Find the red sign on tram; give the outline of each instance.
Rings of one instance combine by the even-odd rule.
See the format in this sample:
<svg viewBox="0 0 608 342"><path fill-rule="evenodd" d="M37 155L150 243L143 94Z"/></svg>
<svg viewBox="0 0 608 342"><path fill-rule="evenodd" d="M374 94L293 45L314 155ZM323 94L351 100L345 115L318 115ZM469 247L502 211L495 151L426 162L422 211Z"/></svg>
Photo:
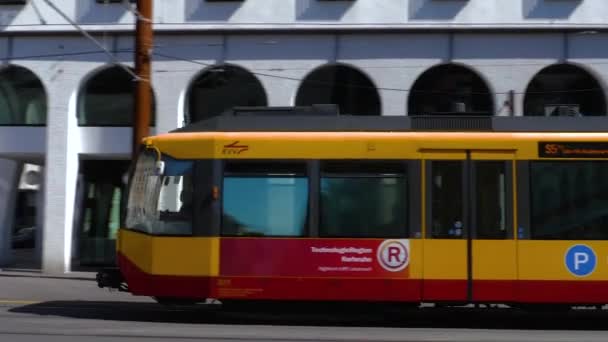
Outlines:
<svg viewBox="0 0 608 342"><path fill-rule="evenodd" d="M242 238L223 238L220 247L221 254L220 271L220 276L254 276L263 277L267 276L330 277L393 278L409 278L409 262L410 254L409 241L400 239L382 240L304 239Z"/></svg>

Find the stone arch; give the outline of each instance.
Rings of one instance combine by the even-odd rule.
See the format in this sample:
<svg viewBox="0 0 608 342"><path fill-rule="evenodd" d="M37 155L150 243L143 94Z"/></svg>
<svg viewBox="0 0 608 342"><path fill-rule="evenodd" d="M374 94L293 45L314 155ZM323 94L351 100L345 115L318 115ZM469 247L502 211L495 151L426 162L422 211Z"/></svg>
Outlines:
<svg viewBox="0 0 608 342"><path fill-rule="evenodd" d="M194 122L219 115L225 111L236 106L267 106L267 95L261 83L254 74L242 67L229 64L224 64L210 67L204 70L191 82L186 95L186 122Z"/></svg>
<svg viewBox="0 0 608 342"><path fill-rule="evenodd" d="M367 75L353 66L342 64L331 64L324 65L314 70L304 78L298 90L295 102L297 106L307 106L315 104L335 104L339 106L339 110L341 114L353 115L381 115L381 103L378 89Z"/></svg>
<svg viewBox="0 0 608 342"><path fill-rule="evenodd" d="M31 71L24 67L12 65L0 69L0 125L46 125L47 115L47 93L40 79Z"/></svg>
<svg viewBox="0 0 608 342"><path fill-rule="evenodd" d="M486 81L478 73L465 66L451 63L435 66L425 71L415 82L410 90L408 105L408 115L494 115L494 97Z"/></svg>
<svg viewBox="0 0 608 342"><path fill-rule="evenodd" d="M597 78L583 68L573 64L563 63L549 66L543 69L535 75L527 86L524 101L524 115L529 116L593 116L606 115L607 110L604 90Z"/></svg>
<svg viewBox="0 0 608 342"><path fill-rule="evenodd" d="M77 107L78 126L132 126L134 121L135 107L135 93L137 84L132 75L121 66L115 65L109 67L105 67L92 73L84 82L78 94ZM150 125L154 127L156 110L154 93L152 90L152 111L150 119Z"/></svg>

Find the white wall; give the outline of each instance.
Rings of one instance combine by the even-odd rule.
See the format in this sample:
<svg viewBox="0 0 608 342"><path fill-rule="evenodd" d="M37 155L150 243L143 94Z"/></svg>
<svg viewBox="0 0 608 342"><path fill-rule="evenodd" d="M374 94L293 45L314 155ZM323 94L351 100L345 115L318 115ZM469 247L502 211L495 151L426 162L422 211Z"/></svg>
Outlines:
<svg viewBox="0 0 608 342"><path fill-rule="evenodd" d="M208 2L200 0L155 0L154 5L154 19L157 29L197 30L203 28L220 27L226 23L251 27L279 27L286 24L303 28L318 27L332 27L336 25L365 25L389 27L412 27L421 26L436 27L459 26L506 26L575 27L583 25L603 25L608 17L608 3L604 0L457 0L447 1L425 0L367 0L328 2L313 0L247 0L243 2ZM91 0L51 0L67 15L79 24L89 28L105 31L132 27L133 15L124 4L99 4ZM5 30L14 31L53 30L74 30L68 23L43 0L30 0L26 6L3 5L0 11L0 25L5 25Z"/></svg>
<svg viewBox="0 0 608 342"><path fill-rule="evenodd" d="M182 123L189 84L208 67L220 63L236 64L256 74L266 91L271 106L293 106L301 80L318 67L331 63L341 63L353 66L368 76L380 91L383 115L406 115L409 92L417 78L432 66L451 62L468 66L486 80L491 91L496 92L495 103L500 115L508 114L501 108L510 90L517 92L515 107L516 115L522 115L523 93L533 76L543 68L555 63L566 61L580 65L594 74L604 86L608 83L608 34L519 33L372 33L339 33L281 34L273 32L241 34L170 34L157 32L155 52L166 56L154 56L152 80L157 107L157 133L168 132ZM43 255L45 271L61 273L70 270L70 254L73 226L73 215L79 158L127 159L130 153L131 133L129 128L78 127L76 119L76 97L81 86L96 72L110 65L111 59L88 40L77 34L59 34L37 35L31 33L0 38L0 58L11 57L10 63L26 67L39 77L47 92L49 109L47 127L0 128L0 156L15 158L37 158L45 160ZM100 32L97 36L106 46L129 49L133 46L132 35ZM372 3L368 0L359 0L348 9L344 17L355 21L357 14ZM475 0L470 0L458 15L464 15L478 6L486 6ZM117 60L131 66L132 52L117 54ZM247 0L247 7L235 10L234 18L247 17L245 10L256 0ZM295 6L294 1L281 0L285 3L274 2L279 12L285 11L289 3ZM176 16L179 5L174 8L163 7L164 14ZM385 6L395 10L402 2L389 2ZM88 51L98 52L77 55L60 54ZM587 6L595 1L585 0L580 6ZM197 0L188 4L194 6L205 2Z"/></svg>
<svg viewBox="0 0 608 342"><path fill-rule="evenodd" d="M516 93L515 113L522 114L523 94L532 78L542 69L555 63L570 62L581 66L596 76L602 85L608 84L608 34L566 34L557 33L404 33L318 34L180 35L157 35L152 79L157 109L157 132L166 132L182 124L188 87L194 79L210 66L225 63L237 64L255 74L265 89L271 106L292 106L302 79L317 68L328 64L341 63L352 66L367 75L379 90L383 115L405 115L409 91L420 75L433 66L452 62L466 66L478 73L488 84L495 97L496 110L502 115L506 114L502 105L512 90ZM87 79L96 72L110 65L111 59L103 53L87 54L74 56L19 59L18 56L27 56L96 51L94 46L84 38L78 36L60 37L12 37L13 64L26 67L40 77L48 92L59 88L73 96ZM129 140L120 130L84 133L88 128L75 127L74 132L80 137L74 151L86 154L107 153L121 158L128 155L128 148L124 146ZM35 139L17 145L12 138L0 145L0 155L13 151L21 153L44 153L45 146ZM104 40L105 45L128 49L132 44L132 36L107 35ZM98 148L104 135L122 136L106 147ZM125 52L115 57L126 65L131 65L132 52ZM67 107L54 108L50 111L62 117L68 116Z"/></svg>

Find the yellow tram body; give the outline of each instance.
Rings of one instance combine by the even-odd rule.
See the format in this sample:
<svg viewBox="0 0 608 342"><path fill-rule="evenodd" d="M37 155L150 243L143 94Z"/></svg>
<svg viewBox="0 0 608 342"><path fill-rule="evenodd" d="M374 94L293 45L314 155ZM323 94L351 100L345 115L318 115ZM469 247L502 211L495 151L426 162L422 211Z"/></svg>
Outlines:
<svg viewBox="0 0 608 342"><path fill-rule="evenodd" d="M231 248L243 269L264 262L263 258L281 258L291 254L245 254L239 252L238 241L260 244L272 240L269 249L278 250L281 243L290 243L291 249L303 240L311 240L304 248L313 250L310 244L347 246L351 241L371 241L370 246L385 239L378 237L368 239L326 238L319 236L279 237L223 236L219 234L204 236L162 236L124 228L118 234L117 250L120 267L132 292L136 294L163 297L238 299L388 301L418 302L427 301L535 303L608 303L608 239L531 239L529 223L522 222L522 210L530 211L530 180L522 183L522 177L530 178L530 164L539 162L574 163L608 163L608 133L476 132L269 132L176 132L145 138L143 145L161 155L178 160L219 160L226 162L265 160L315 161L322 163L327 160L354 161L411 161L407 175L416 175L412 186L419 226L409 230L412 234L398 238L407 240L407 266L398 272L355 274L298 273L297 266L286 271L238 272L224 272L232 261L224 248ZM433 238L429 210L434 192L433 165L462 165L464 187L478 181L465 173L476 168L479 162L500 162L501 173L505 195L502 229L509 231L501 238L464 237L458 238ZM472 199L482 195L482 187L458 204L469 208L489 205ZM220 184L214 184L214 201L221 201L223 194ZM608 192L594 194L599 202L607 197ZM597 179L598 189L608 190L605 182ZM300 258L317 262L309 254ZM241 251L254 251L253 247L244 246ZM462 164L440 164L453 160ZM374 251L373 258L382 256Z"/></svg>

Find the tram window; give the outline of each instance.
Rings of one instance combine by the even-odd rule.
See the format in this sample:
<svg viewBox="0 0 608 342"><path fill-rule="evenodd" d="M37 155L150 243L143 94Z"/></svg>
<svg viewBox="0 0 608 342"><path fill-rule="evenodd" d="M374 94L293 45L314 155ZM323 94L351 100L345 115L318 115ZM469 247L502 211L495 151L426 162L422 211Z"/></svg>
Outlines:
<svg viewBox="0 0 608 342"><path fill-rule="evenodd" d="M530 163L531 211L531 239L548 240L608 240L608 177L608 161L539 161Z"/></svg>
<svg viewBox="0 0 608 342"><path fill-rule="evenodd" d="M447 239L449 238L456 239L464 237L463 202L463 163L460 161L432 161L432 172L430 180L431 184L431 218L430 225L432 237L435 238Z"/></svg>
<svg viewBox="0 0 608 342"><path fill-rule="evenodd" d="M192 235L192 220L193 192L192 175L193 161L173 161L169 162L165 161L165 174L162 178L162 183L160 190L158 204L158 225L158 229L162 234L171 235Z"/></svg>
<svg viewBox="0 0 608 342"><path fill-rule="evenodd" d="M405 163L380 163L334 162L327 162L322 165L321 186L319 234L324 237L408 237L407 175Z"/></svg>
<svg viewBox="0 0 608 342"><path fill-rule="evenodd" d="M306 163L273 163L235 162L226 164L224 176L222 203L223 210L221 230L223 236L305 236L308 210L308 179L306 173Z"/></svg>
<svg viewBox="0 0 608 342"><path fill-rule="evenodd" d="M127 207L126 228L145 232L154 235L192 235L192 176L193 161L184 160L178 160L163 156L165 164L165 170L163 175L156 175L156 153L146 150L139 158L131 180Z"/></svg>
<svg viewBox="0 0 608 342"><path fill-rule="evenodd" d="M509 198L508 194L506 162L500 161L477 161L475 165L476 191L476 212L477 238L482 239L506 239L508 231L507 208Z"/></svg>

